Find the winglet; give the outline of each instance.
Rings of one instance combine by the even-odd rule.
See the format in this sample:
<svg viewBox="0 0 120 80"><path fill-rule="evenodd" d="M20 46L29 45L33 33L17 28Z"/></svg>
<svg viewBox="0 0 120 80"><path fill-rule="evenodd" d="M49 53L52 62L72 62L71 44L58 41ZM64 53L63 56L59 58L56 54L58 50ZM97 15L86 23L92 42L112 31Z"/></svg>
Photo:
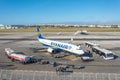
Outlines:
<svg viewBox="0 0 120 80"><path fill-rule="evenodd" d="M73 38L71 36L71 42L73 42Z"/></svg>
<svg viewBox="0 0 120 80"><path fill-rule="evenodd" d="M72 43L73 42L73 38L71 38L70 41L66 42L68 43Z"/></svg>

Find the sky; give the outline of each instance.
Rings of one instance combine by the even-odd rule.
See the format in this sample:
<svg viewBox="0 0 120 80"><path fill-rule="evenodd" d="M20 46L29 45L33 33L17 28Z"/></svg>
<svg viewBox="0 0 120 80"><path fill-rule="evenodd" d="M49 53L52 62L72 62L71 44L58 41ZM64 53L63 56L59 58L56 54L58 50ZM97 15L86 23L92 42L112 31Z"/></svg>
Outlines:
<svg viewBox="0 0 120 80"><path fill-rule="evenodd" d="M120 24L120 0L0 0L0 24L37 24L60 23L79 23L83 24L81 23L100 24Z"/></svg>

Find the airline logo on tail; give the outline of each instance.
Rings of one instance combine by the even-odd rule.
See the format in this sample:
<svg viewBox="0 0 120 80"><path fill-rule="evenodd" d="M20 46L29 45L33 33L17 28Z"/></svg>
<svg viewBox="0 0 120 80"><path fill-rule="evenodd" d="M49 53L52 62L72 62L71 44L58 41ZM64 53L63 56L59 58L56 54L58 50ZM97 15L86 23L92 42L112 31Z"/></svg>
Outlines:
<svg viewBox="0 0 120 80"><path fill-rule="evenodd" d="M38 38L43 39L45 39L40 32L40 27L37 27L38 37Z"/></svg>

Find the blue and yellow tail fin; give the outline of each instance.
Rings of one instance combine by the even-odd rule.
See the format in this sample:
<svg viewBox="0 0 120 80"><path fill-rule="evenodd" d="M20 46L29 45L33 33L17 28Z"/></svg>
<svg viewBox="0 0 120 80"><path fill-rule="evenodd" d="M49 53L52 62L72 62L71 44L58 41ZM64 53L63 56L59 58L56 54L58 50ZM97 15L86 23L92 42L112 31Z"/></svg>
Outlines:
<svg viewBox="0 0 120 80"><path fill-rule="evenodd" d="M42 36L40 29L40 27L37 27L38 37L38 38L42 39L46 39Z"/></svg>

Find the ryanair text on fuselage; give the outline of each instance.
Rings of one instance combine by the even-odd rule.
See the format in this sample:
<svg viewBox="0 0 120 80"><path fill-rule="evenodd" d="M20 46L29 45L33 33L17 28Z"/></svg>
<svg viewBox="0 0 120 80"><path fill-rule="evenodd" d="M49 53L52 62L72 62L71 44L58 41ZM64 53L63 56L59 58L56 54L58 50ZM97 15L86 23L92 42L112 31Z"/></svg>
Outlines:
<svg viewBox="0 0 120 80"><path fill-rule="evenodd" d="M56 46L60 48L69 49L73 48L72 47L68 45L61 44L59 43L51 42L51 46Z"/></svg>

